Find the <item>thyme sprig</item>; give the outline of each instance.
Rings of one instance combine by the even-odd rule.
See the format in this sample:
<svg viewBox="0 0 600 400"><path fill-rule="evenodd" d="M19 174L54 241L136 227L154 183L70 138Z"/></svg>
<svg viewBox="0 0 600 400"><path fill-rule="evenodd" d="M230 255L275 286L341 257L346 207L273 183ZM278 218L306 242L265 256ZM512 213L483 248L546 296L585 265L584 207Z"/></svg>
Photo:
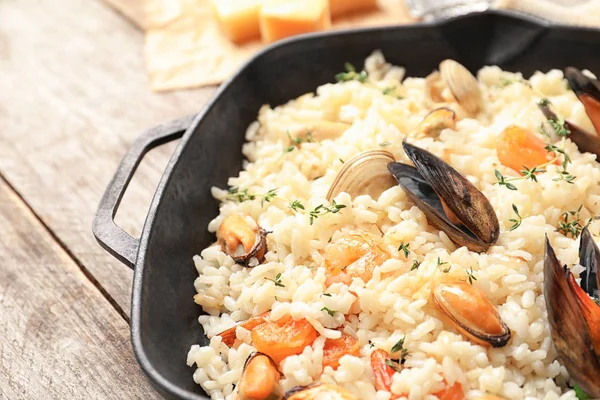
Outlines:
<svg viewBox="0 0 600 400"><path fill-rule="evenodd" d="M548 166L560 162L561 168L558 172L558 176L552 180L555 181L563 180L572 184L576 177L570 174L567 168L571 161L571 159L565 150L566 143L566 139L571 133L563 118L559 119L547 119L548 125L552 127L555 133L562 139L559 146L550 143L546 143L545 150L555 155L549 161L531 168L523 166L523 170L519 171L521 176L509 178L504 176L499 170L493 170L497 180L494 184L505 187L510 190L518 190L516 186L510 182L524 180L530 180L538 183L537 174L546 172ZM541 133L549 137L550 136L543 123L540 127ZM541 103L548 99L542 99Z"/></svg>
<svg viewBox="0 0 600 400"><path fill-rule="evenodd" d="M367 72L363 70L359 72L357 72L353 64L346 62L344 64L345 72L342 72L335 75L336 82L345 82L353 80L356 80L362 83L365 83L368 77Z"/></svg>
<svg viewBox="0 0 600 400"><path fill-rule="evenodd" d="M408 350L404 346L406 336L404 336L396 343L394 345L391 349L391 353L395 353L400 352L401 358L401 364L403 364L405 360L405 359L409 354Z"/></svg>
<svg viewBox="0 0 600 400"><path fill-rule="evenodd" d="M398 251L402 251L404 254L405 258L407 258L408 257L410 253L410 248L409 250L410 243L406 243L406 244L402 241L399 246Z"/></svg>
<svg viewBox="0 0 600 400"><path fill-rule="evenodd" d="M514 224L508 230L512 231L516 229L521 225L523 217L521 216L517 207L515 204L512 204L512 208L516 216L516 218L509 219L509 222L511 222Z"/></svg>
<svg viewBox="0 0 600 400"><path fill-rule="evenodd" d="M313 209L307 209L303 203L299 200L290 200L277 194L277 189L272 189L263 194L255 193L251 193L246 189L241 190L237 187L233 187L228 190L228 194L225 197L226 200L231 200L241 202L254 200L261 197L261 207L263 207L265 202L267 203L271 202L275 199L288 203L289 208L298 213L308 215L310 220L310 225L312 225L315 219L327 214L334 214L339 213L342 209L347 207L346 205L337 203L333 199L331 205L327 206L323 204L318 205Z"/></svg>
<svg viewBox="0 0 600 400"><path fill-rule="evenodd" d="M411 271L417 270L421 264L421 262L417 260L414 260L410 270Z"/></svg>
<svg viewBox="0 0 600 400"><path fill-rule="evenodd" d="M290 144L288 147L284 148L284 154L287 153L291 152L303 143L311 143L315 141L313 137L311 132L307 132L305 136L298 136L294 138L292 138L288 131L288 133L287 134L290 140Z"/></svg>
<svg viewBox="0 0 600 400"><path fill-rule="evenodd" d="M465 271L467 274L468 280L471 285L473 285L473 281L477 281L477 279L474 275L473 267L471 266L469 270L465 269Z"/></svg>
<svg viewBox="0 0 600 400"><path fill-rule="evenodd" d="M326 311L329 315L333 317L336 311L332 310L327 307L324 307L320 310L322 311Z"/></svg>
<svg viewBox="0 0 600 400"><path fill-rule="evenodd" d="M568 211L564 212L561 216L562 221L559 221L558 226L556 231L568 237L569 235L573 238L579 237L583 229L591 224L592 221L600 217L595 216L590 218L583 224L580 216L580 212L583 207L582 203L577 210Z"/></svg>
<svg viewBox="0 0 600 400"><path fill-rule="evenodd" d="M267 280L274 282L275 286L278 287L285 287L285 286L282 282L282 273L278 273L274 279L267 278Z"/></svg>

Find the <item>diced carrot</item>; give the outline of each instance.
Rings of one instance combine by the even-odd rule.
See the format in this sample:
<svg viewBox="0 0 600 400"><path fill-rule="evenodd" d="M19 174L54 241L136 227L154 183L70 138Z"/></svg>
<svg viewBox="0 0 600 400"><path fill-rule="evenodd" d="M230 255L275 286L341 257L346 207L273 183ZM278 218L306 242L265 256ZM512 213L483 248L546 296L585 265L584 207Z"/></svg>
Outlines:
<svg viewBox="0 0 600 400"><path fill-rule="evenodd" d="M448 386L442 390L433 394L441 400L464 400L465 398L463 390L459 382L455 382L453 386Z"/></svg>
<svg viewBox="0 0 600 400"><path fill-rule="evenodd" d="M375 382L375 386L376 390L380 390L387 391L391 393L392 377L395 373L394 369L387 365L385 361L389 358L389 354L383 350L379 349L375 349L371 354L371 369L372 367ZM392 398L396 398L396 396L392 394Z"/></svg>
<svg viewBox="0 0 600 400"><path fill-rule="evenodd" d="M553 157L553 153L548 152L545 148L545 143L532 132L524 128L514 125L510 125L504 129L498 138L496 146L497 154L499 159L502 164L518 172L522 170L526 167L530 169L537 166L549 162Z"/></svg>
<svg viewBox="0 0 600 400"><path fill-rule="evenodd" d="M236 330L238 326L242 326L244 328L248 330L253 330L255 327L264 323L268 320L270 314L271 313L267 312L260 315L253 317L246 321L242 323L237 324L231 328L230 328L219 334L222 338L222 342L229 347L233 346L235 342L236 338Z"/></svg>
<svg viewBox="0 0 600 400"><path fill-rule="evenodd" d="M358 355L360 347L357 339L347 334L342 334L341 338L337 339L326 339L323 350L323 367L329 366L336 370L339 365L339 359L346 354L353 355Z"/></svg>
<svg viewBox="0 0 600 400"><path fill-rule="evenodd" d="M306 346L311 345L318 335L313 326L305 319L295 320L288 316L276 321L268 321L255 327L251 332L251 336L253 344L258 351L268 355L278 364L285 358L292 355L300 354Z"/></svg>

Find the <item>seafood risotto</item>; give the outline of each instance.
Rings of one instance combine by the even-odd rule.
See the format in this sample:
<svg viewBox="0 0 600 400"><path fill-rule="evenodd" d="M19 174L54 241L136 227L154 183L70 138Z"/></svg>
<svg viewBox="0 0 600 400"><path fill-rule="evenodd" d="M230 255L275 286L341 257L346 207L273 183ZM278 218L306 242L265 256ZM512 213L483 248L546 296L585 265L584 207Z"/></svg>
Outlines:
<svg viewBox="0 0 600 400"><path fill-rule="evenodd" d="M248 160L238 177L229 178L230 189L213 188L213 196L221 201L220 213L208 226L218 240L193 259L198 272L195 301L207 313L198 318L211 344L191 346L186 363L197 366L192 378L214 399L575 399L585 391L600 398L600 307L596 304L598 285L597 262L600 256L594 240L600 227L600 166L596 160L599 124L598 82L577 70L539 72L528 79L494 66L481 68L476 78L457 62L446 60L427 78L404 78L404 69L388 64L378 50L367 59L361 72L350 66L331 83L276 108L264 105L247 131L243 152Z"/></svg>

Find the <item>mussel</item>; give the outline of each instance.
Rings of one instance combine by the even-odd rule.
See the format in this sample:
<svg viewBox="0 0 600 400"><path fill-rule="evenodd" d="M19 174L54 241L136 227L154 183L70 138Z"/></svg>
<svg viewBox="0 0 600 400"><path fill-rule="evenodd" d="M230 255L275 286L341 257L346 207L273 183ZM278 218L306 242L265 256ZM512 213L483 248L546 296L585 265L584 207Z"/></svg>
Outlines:
<svg viewBox="0 0 600 400"><path fill-rule="evenodd" d="M439 65L439 71L432 72L425 80L425 98L428 103L448 103L454 101L460 105L467 112L473 115L478 113L481 108L482 102L481 93L477 79L461 64L451 59L443 60Z"/></svg>
<svg viewBox="0 0 600 400"><path fill-rule="evenodd" d="M276 364L270 357L262 353L255 352L247 359L241 376L236 386L233 396L233 400L281 400L283 394L279 383L280 375Z"/></svg>
<svg viewBox="0 0 600 400"><path fill-rule="evenodd" d="M584 289L578 285L571 271L560 263L547 237L546 240L544 266L544 294L552 338L561 360L573 380L578 384L593 398L600 398L600 306L590 296L596 294L600 284L597 272L600 251L594 242L586 226L581 234L580 251L580 264L586 268L585 274Z"/></svg>
<svg viewBox="0 0 600 400"><path fill-rule="evenodd" d="M600 83L586 76L576 68L570 67L565 68L565 76L570 86L584 106L585 111L596 130L596 133L590 132L567 120L563 121L570 132L569 137L578 147L581 152L586 152L595 154L600 157ZM542 101L538 105L545 117L549 120L558 121L558 116L551 109L548 101Z"/></svg>
<svg viewBox="0 0 600 400"><path fill-rule="evenodd" d="M401 185L407 195L426 215L430 223L446 233L453 242L460 246L465 246L470 250L478 252L486 251L489 247L497 241L500 229L497 217L493 208L486 197L471 183L462 175L442 160L431 153L407 142L403 142L403 148L415 167L402 163L394 162L388 163L388 169Z"/></svg>
<svg viewBox="0 0 600 400"><path fill-rule="evenodd" d="M386 190L396 185L396 181L387 168L388 163L395 161L394 156L389 152L385 150L367 150L356 155L347 161L334 180L326 197L330 201L336 197L340 192L345 192L354 197L365 194L369 195L375 200Z"/></svg>
<svg viewBox="0 0 600 400"><path fill-rule="evenodd" d="M501 318L493 304L482 291L465 282L454 282L436 286L433 292L433 300L436 305L450 320L459 331L470 339L477 343L494 347L503 347L508 343L511 337L511 331Z"/></svg>
<svg viewBox="0 0 600 400"><path fill-rule="evenodd" d="M266 238L267 232L259 226L253 218L247 215L233 214L226 217L221 224L217 232L217 242L227 254L233 258L236 263L246 266L253 266L251 262L254 257L257 264L264 260L264 256L267 251L267 245Z"/></svg>
<svg viewBox="0 0 600 400"><path fill-rule="evenodd" d="M437 138L444 129L455 129L456 125L456 113L451 109L447 107L442 107L433 110L422 120L417 129L417 137L428 137Z"/></svg>
<svg viewBox="0 0 600 400"><path fill-rule="evenodd" d="M282 400L318 400L322 399L333 400L358 400L358 398L345 389L337 385L316 383L303 387L296 387L287 392L284 396Z"/></svg>

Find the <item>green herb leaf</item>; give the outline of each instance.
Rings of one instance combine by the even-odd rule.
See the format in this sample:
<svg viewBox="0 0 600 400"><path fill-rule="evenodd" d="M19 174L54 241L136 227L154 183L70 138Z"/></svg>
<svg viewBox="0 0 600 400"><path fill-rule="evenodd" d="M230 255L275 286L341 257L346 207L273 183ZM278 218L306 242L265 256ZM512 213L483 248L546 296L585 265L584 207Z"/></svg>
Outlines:
<svg viewBox="0 0 600 400"><path fill-rule="evenodd" d="M334 315L336 311L330 309L326 307L324 307L320 310L322 311L326 311L330 316L334 316Z"/></svg>
<svg viewBox="0 0 600 400"><path fill-rule="evenodd" d="M519 213L517 206L514 204L512 204L512 208L515 214L516 214L516 218L508 219L510 220L508 221L513 223L509 230L512 231L516 229L520 226L522 222L522 218L520 214Z"/></svg>
<svg viewBox="0 0 600 400"><path fill-rule="evenodd" d="M350 63L346 62L344 65L346 72L339 73L335 75L335 80L338 82L344 82L354 80L356 80L362 83L366 82L368 76L365 70L357 72L354 66Z"/></svg>
<svg viewBox="0 0 600 400"><path fill-rule="evenodd" d="M386 358L385 364L390 367L395 371L397 372L401 372L402 368L398 361L397 360L387 359Z"/></svg>
<svg viewBox="0 0 600 400"><path fill-rule="evenodd" d="M580 386L576 384L573 388L575 392L578 399L581 400L590 400L591 398L591 396L586 393Z"/></svg>
<svg viewBox="0 0 600 400"><path fill-rule="evenodd" d="M473 285L473 281L475 281L478 279L474 276L473 267L470 267L470 270L465 270L465 271L467 274L469 283L472 285Z"/></svg>
<svg viewBox="0 0 600 400"><path fill-rule="evenodd" d="M331 297L332 295L329 293L323 293L322 295L327 297Z"/></svg>
<svg viewBox="0 0 600 400"><path fill-rule="evenodd" d="M388 141L384 141L386 142L382 142L378 144L379 146L383 147L387 147L391 145L392 145L392 143Z"/></svg>
<svg viewBox="0 0 600 400"><path fill-rule="evenodd" d="M417 260L414 260L412 265L410 271L417 270L421 264L421 262Z"/></svg>
<svg viewBox="0 0 600 400"><path fill-rule="evenodd" d="M405 244L404 241L402 241L399 246L398 251L402 251L404 254L405 258L407 258L409 256L410 252L409 248L410 244L408 243Z"/></svg>
<svg viewBox="0 0 600 400"><path fill-rule="evenodd" d="M394 353L402 350L404 345L405 337L405 336L399 340L391 349L391 353Z"/></svg>

